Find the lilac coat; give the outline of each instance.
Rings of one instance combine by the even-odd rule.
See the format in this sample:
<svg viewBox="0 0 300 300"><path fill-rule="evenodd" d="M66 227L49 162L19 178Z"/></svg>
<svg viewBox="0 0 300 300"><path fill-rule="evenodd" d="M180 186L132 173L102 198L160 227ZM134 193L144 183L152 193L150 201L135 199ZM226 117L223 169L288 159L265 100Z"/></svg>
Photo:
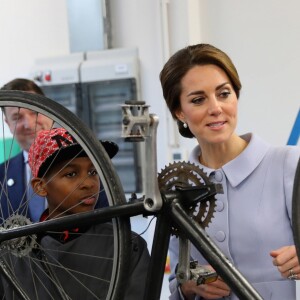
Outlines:
<svg viewBox="0 0 300 300"><path fill-rule="evenodd" d="M221 250L262 296L266 300L295 300L295 282L282 278L276 267L273 266L269 252L281 247L294 244L293 240L291 222L292 194L295 171L300 155L300 147L291 146L277 147L271 146L253 134L247 134L241 137L250 142L241 154L218 170L209 169L200 164L198 158L201 151L199 146L195 147L190 157L190 162L197 164L205 171L213 182L223 184L224 194L217 194L217 207L212 222L206 231ZM177 237L172 237L170 243L170 254L172 271L177 264L178 250L178 241ZM171 274L170 281L171 300L181 299L177 287L176 280ZM191 257L203 264L208 264L198 251L192 246L191 251ZM226 299L238 299L234 294Z"/></svg>

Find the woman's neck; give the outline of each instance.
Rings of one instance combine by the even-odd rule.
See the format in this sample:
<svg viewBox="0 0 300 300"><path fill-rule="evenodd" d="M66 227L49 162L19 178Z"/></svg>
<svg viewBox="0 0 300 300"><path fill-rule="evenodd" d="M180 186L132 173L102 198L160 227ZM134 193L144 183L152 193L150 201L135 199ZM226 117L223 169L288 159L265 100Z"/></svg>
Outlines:
<svg viewBox="0 0 300 300"><path fill-rule="evenodd" d="M199 143L201 149L201 153L199 157L199 162L203 165L210 168L214 169L218 169L236 157L247 147L248 143L243 139L237 135L233 135L228 141L221 144L211 144Z"/></svg>

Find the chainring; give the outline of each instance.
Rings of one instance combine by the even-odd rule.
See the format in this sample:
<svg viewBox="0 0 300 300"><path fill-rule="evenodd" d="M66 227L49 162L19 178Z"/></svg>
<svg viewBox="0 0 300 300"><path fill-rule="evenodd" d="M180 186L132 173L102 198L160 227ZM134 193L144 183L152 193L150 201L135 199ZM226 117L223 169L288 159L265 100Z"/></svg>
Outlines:
<svg viewBox="0 0 300 300"><path fill-rule="evenodd" d="M37 237L34 233L33 235L20 237L5 241L1 243L0 248L2 252L4 250L18 257L22 257L28 255L37 245L36 241ZM9 217L3 224L0 228L0 231L6 231L12 229L16 229L33 223L23 215L16 214Z"/></svg>
<svg viewBox="0 0 300 300"><path fill-rule="evenodd" d="M211 183L205 172L196 165L189 162L184 162L179 161L170 164L163 169L158 175L158 182L159 188L161 192L165 192L175 190L175 187L181 187L204 186ZM207 228L213 217L214 212L216 207L216 200L215 196L211 196L205 201L198 202L198 204L188 209L188 212L191 217L200 224L202 228Z"/></svg>

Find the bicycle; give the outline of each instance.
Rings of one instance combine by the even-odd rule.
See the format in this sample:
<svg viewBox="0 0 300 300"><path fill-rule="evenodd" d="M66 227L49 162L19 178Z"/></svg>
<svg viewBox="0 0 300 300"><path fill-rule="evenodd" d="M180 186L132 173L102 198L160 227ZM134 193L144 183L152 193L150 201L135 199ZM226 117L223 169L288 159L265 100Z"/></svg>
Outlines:
<svg viewBox="0 0 300 300"><path fill-rule="evenodd" d="M0 271L16 294L22 299L30 299L22 284L22 279L14 272L16 264L20 261L26 261L29 267L35 265L31 255L37 249L41 250L52 258L52 254L39 243L38 236L45 232L61 231L75 226L84 226L107 222L111 222L114 230L114 251L112 272L105 299L122 299L124 284L126 284L130 241L130 217L140 215L156 217L156 222L153 243L144 299L149 300L159 299L161 290L170 235L175 234L179 236L181 241L179 262L177 276L180 283L191 278L201 284L204 277L195 270L195 266L190 264L188 252L190 240L239 298L248 300L263 299L257 292L214 244L206 234L204 229L209 223L213 215L215 204L215 195L220 187L210 183L203 172L198 167L185 162L179 162L171 164L159 174L157 180L156 171L156 132L158 124L158 117L149 113L149 107L142 102L127 102L123 107L123 138L130 140L145 140L145 156L148 160L147 166L149 174L144 195L138 197L134 194L127 202L119 179L108 156L102 146L94 135L75 115L59 104L43 96L13 91L0 91L0 105L2 109L6 107L16 107L20 109L29 109L53 119L53 127L64 127L76 139L93 163L100 177L101 184L108 200L109 206L89 212L57 218L38 223L33 223L21 213L27 211L28 204L25 195L17 208L13 208L9 202L7 204L11 212L9 218L2 221L0 233ZM71 299L53 272L53 268L66 268L58 260L42 260L48 271L44 278L51 279L60 290L61 299ZM8 178L4 178L0 185L0 195L8 196L9 189ZM81 281L74 270L65 270L79 285ZM83 286L82 289L88 294L87 299L101 299L91 293ZM35 286L42 284L34 275L33 279ZM11 148L4 153L10 158ZM64 253L68 255L80 255L77 253ZM4 214L0 206L0 217ZM89 274L80 274L80 276L92 276ZM1 135L6 136L4 128ZM2 111L2 119L6 118ZM299 198L299 190L295 197ZM94 278L100 282L102 278ZM8 162L6 169L10 168ZM194 214L195 210L200 213ZM92 259L101 259L97 257Z"/></svg>

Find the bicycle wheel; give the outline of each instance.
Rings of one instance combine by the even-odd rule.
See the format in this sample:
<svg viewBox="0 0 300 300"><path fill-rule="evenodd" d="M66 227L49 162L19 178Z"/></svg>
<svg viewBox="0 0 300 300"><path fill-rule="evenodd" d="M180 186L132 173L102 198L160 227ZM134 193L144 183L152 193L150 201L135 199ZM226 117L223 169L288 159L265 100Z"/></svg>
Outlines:
<svg viewBox="0 0 300 300"><path fill-rule="evenodd" d="M130 226L129 219L117 218L103 224L96 224L97 220L93 219L93 224L81 222L83 216L93 217L95 209L88 209L84 213L82 209L67 209L63 212L61 203L57 205L57 212L51 217L54 205L48 203L48 211L45 218L50 220L33 224L30 218L30 206L31 200L28 195L29 185L15 179L15 159L24 159L22 154L15 155L13 150L16 139L21 142L18 130L20 126L29 128L27 133L34 143L39 130L44 128L39 123L39 118L48 118L47 129L64 128L76 141L93 165L93 175L98 177L102 187L92 199L100 201L104 193L109 206L125 203L125 197L118 177L104 148L94 136L92 132L72 113L64 107L53 101L40 95L15 91L0 91L0 104L2 111L2 151L6 160L0 167L0 195L1 199L0 208L0 262L1 282L7 299L121 299L124 292L123 286L126 282L130 251ZM22 124L25 119L24 114L29 112L35 116L35 124ZM60 170L64 170L75 159L81 159L76 156L70 160L60 162ZM7 114L13 112L13 127L10 123L10 131L6 126ZM70 193L69 198L74 198L82 187L81 182ZM57 173L47 179L47 188L56 179ZM54 224L49 231L44 232L42 226L48 223ZM84 202L90 206L91 198L74 204L77 208ZM14 188L23 184L25 189L20 192L15 192ZM10 234L19 230L25 233ZM26 168L22 171L19 166L17 173L22 173ZM37 158L41 153L36 153Z"/></svg>
<svg viewBox="0 0 300 300"><path fill-rule="evenodd" d="M293 235L296 248L298 257L300 260L300 159L299 159L297 167L294 181L292 201L292 219Z"/></svg>

